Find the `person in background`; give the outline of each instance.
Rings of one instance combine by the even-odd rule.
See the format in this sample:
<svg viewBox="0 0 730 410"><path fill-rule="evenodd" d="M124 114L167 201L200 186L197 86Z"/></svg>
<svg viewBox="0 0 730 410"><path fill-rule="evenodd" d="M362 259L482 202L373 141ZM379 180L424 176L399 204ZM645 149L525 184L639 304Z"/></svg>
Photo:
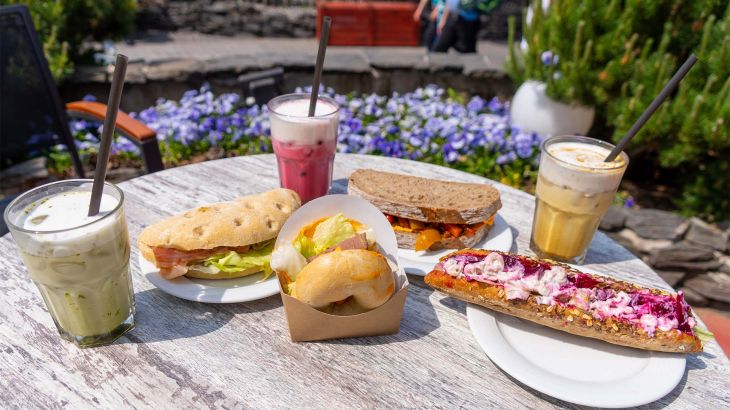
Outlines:
<svg viewBox="0 0 730 410"><path fill-rule="evenodd" d="M421 41L421 45L430 50L436 37L437 27L445 8L445 0L420 0L416 10L413 15L413 20L417 22L424 20L424 27L422 31ZM429 5L427 18L423 19L424 12Z"/></svg>
<svg viewBox="0 0 730 410"><path fill-rule="evenodd" d="M447 0L446 7L437 27L437 37L431 50L435 52L447 52L449 48L454 47L458 52L465 53L475 53L476 49L477 37L480 25L480 14L489 12L500 5L501 0Z"/></svg>

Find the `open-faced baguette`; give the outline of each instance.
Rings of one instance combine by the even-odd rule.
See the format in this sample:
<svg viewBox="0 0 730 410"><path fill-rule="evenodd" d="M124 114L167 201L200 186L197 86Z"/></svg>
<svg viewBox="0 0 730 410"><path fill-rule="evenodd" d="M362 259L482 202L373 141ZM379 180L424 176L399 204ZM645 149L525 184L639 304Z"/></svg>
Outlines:
<svg viewBox="0 0 730 410"><path fill-rule="evenodd" d="M681 294L675 295L660 290L643 288L634 284L606 277L583 273L564 264L494 251L465 249L443 257L434 270L426 275L425 281L429 286L456 298L572 334L598 339L611 343L641 349L668 352L693 353L702 352L702 343L692 330L694 321L691 310L683 300ZM509 299L503 283L499 280L486 278L483 273L476 277L465 273L452 276L459 268L453 268L450 275L444 266L454 266L459 261L466 261L462 269L467 265L481 262L490 263L485 257L492 253L497 254L514 267L515 260L534 271L532 275L541 275L555 267L563 268L568 281L574 279L575 288L605 290L617 296L621 292L630 295L640 294L668 300L668 310L673 308L679 325L667 330L655 328L649 333L643 325L620 317L603 317L587 305L581 308L566 300L547 303L539 293L531 292L525 299L517 298ZM504 273L496 273L492 277L509 276Z"/></svg>

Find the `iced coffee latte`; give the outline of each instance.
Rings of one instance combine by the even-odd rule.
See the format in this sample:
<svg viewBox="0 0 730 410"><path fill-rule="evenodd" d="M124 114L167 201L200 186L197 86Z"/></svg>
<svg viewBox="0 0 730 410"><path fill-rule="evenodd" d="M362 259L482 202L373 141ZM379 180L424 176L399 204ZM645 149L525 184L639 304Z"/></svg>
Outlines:
<svg viewBox="0 0 730 410"><path fill-rule="evenodd" d="M132 285L129 270L130 245L123 209L123 193L110 183L105 185L99 213L92 217L87 216L91 193L91 180L73 180L54 183L37 188L16 199L6 210L5 218L30 276L37 287L61 335L82 347L92 346L109 343L133 327L134 306Z"/></svg>
<svg viewBox="0 0 730 410"><path fill-rule="evenodd" d="M614 146L599 140L576 136L552 137L544 142L540 163L536 192L536 201L531 240L531 248L539 257L574 263L582 263L594 234L602 217L612 202L628 162L628 156L623 152L612 162L603 162Z"/></svg>

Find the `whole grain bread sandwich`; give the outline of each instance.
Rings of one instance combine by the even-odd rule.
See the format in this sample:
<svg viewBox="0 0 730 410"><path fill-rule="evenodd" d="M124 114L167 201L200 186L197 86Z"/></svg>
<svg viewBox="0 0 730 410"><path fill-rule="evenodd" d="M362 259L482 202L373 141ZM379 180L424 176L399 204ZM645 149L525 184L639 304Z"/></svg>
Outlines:
<svg viewBox="0 0 730 410"><path fill-rule="evenodd" d="M496 189L486 184L454 182L410 176L367 169L358 169L349 177L348 193L366 199L384 213L394 229L399 248L419 250L459 249L474 246L484 238L493 224L496 212L501 208L500 194Z"/></svg>
<svg viewBox="0 0 730 410"><path fill-rule="evenodd" d="M294 211L300 207L301 201L296 192L286 189L276 189L269 191L236 199L231 201L202 206L162 220L144 229L138 239L138 246L143 257L156 265L164 279L171 279L181 276L208 279L226 279L242 277L261 272L267 276L271 274L269 263L275 240L283 224Z"/></svg>

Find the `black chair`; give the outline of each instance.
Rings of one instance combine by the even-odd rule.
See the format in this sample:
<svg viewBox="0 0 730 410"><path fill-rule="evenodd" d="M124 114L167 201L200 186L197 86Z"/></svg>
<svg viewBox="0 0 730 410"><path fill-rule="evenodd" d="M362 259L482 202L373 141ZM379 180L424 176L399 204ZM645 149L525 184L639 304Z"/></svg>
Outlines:
<svg viewBox="0 0 730 410"><path fill-rule="evenodd" d="M54 145L61 144L66 146L71 155L76 173L79 177L84 178L85 174L69 128L69 116L103 121L107 107L102 103L80 101L70 103L64 106L52 78L30 15L26 5L0 6L0 170L40 155ZM163 166L155 131L121 112L117 116L116 128L121 136L127 138L140 148L147 173L162 170ZM0 214L7 205L10 198L0 199ZM0 220L0 236L6 232L4 221Z"/></svg>
<svg viewBox="0 0 730 410"><path fill-rule="evenodd" d="M282 94L282 89L284 70L280 67L270 69L241 75L237 79L238 84L242 89L242 95L244 98L249 97L254 97L256 104L261 105L268 103L273 98Z"/></svg>

